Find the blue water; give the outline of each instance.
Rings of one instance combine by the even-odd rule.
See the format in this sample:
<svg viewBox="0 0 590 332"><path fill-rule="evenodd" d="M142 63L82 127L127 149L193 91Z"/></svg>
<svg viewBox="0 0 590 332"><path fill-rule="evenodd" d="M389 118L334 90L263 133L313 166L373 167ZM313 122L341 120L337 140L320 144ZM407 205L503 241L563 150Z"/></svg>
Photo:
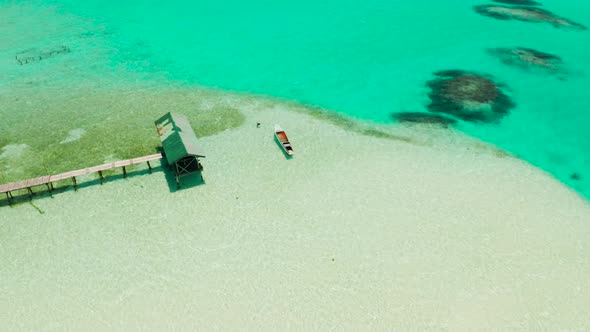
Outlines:
<svg viewBox="0 0 590 332"><path fill-rule="evenodd" d="M494 144L547 171L586 197L590 197L590 102L587 89L590 84L590 31L557 29L548 24L496 20L476 14L471 7L489 2L460 0L415 2L384 0L352 1L299 1L295 2L182 0L152 1L63 0L31 2L28 8L51 8L56 17L67 17L71 22L56 34L45 31L42 40L69 41L74 37L67 32L88 23L101 33L101 49L109 50L99 59L91 54L83 55L93 59L79 69L109 75L109 68L118 70L122 67L148 80L151 75L164 76L168 81L284 98L318 106L358 118L389 123L393 111L424 111L429 101L425 84L437 70L460 69L487 73L508 86L507 92L518 106L501 123L492 125L460 123L458 129ZM566 74L555 75L509 67L487 54L486 48L525 46L563 57ZM590 2L546 0L541 7L586 26L590 26ZM77 55L97 45L78 42ZM61 74L72 80L85 79L83 74ZM6 9L16 3L0 1ZM30 22L41 30L40 22ZM93 64L105 62L107 67ZM579 179L571 179L575 172Z"/></svg>

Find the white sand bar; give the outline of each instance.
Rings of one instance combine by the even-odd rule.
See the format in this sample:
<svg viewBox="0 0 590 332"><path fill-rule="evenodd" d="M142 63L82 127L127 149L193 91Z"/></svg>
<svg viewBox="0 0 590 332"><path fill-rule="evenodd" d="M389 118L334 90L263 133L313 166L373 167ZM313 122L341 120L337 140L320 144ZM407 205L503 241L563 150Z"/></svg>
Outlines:
<svg viewBox="0 0 590 332"><path fill-rule="evenodd" d="M230 331L234 330L393 331L423 331L590 330L590 204L543 172L462 135L444 130L420 130L412 136L420 145L361 135L303 114L274 109L247 112L245 126L200 140L208 158L203 161L206 184L171 193L162 172L115 181L32 201L44 214L27 204L0 208L0 324L5 331ZM288 161L273 140L273 124L280 123L291 139L296 155Z"/></svg>

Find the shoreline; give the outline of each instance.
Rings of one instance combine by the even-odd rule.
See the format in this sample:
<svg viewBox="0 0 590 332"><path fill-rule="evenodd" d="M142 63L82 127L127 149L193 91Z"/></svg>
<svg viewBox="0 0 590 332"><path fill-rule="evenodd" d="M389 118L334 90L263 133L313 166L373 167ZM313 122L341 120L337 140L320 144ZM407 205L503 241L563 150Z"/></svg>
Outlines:
<svg viewBox="0 0 590 332"><path fill-rule="evenodd" d="M324 109L318 106L308 105L295 101L264 95L253 95L243 92L226 91L221 89L198 87L182 84L151 91L156 85L152 84L142 84L122 89L104 88L97 94L89 97L75 98L75 105L65 106L62 112L85 103L94 104L100 100L118 99L133 96L130 101L122 103L129 107L131 101L145 99L143 105L134 105L130 111L137 117L139 109L144 106L145 115L141 115L142 122L139 130L130 133L134 135L133 142L139 149L135 154L125 152L121 155L112 154L107 150L98 153L103 159L97 159L96 163L103 163L136 157L156 151L158 143L153 134L151 117L156 116L163 105L169 104L171 100L179 100L177 112L189 114L192 123L197 123L197 137L216 135L246 125L244 113L255 112L259 109L285 111L309 117L361 135L421 147L432 147L443 146L447 149L455 149L459 153L464 153L465 149L480 153L488 153L499 158L514 158L551 177L587 201L584 195L558 180L550 173L537 167L499 147L469 135L457 129L428 124L381 123L365 119L357 119L348 115ZM50 147L66 148L65 142L81 143L83 148L95 152L100 146L87 145L94 139L83 136L88 136L84 129L77 128L62 134L61 138L55 136L55 130L51 136L56 141L63 139L59 144L53 143ZM21 157L24 149L31 157L30 146L20 143L4 145L5 150L0 150L0 162L4 157L9 163L12 156ZM95 166L84 162L84 158L77 158L72 168L82 168ZM109 102L104 113L107 114L121 107ZM84 181L94 183L98 182L98 176L83 176ZM66 95L61 98L52 98L50 105L58 105ZM46 173L29 173L26 179L46 175ZM56 172L64 172L71 170L64 167L49 171ZM5 183L23 180L23 178L11 178ZM44 189L32 188L35 193L44 193ZM71 189L66 183L61 189L67 191ZM66 155L70 152L60 151L58 155ZM127 138L122 136L116 141L123 141ZM112 176L117 177L117 172L109 172ZM53 162L59 160L59 156L54 156ZM134 169L141 173L143 167ZM88 106L89 111L96 106ZM140 134L146 142L141 142ZM106 128L109 124L101 123ZM7 199L0 196L0 201ZM215 112L222 113L218 117ZM137 148L131 145L131 149Z"/></svg>

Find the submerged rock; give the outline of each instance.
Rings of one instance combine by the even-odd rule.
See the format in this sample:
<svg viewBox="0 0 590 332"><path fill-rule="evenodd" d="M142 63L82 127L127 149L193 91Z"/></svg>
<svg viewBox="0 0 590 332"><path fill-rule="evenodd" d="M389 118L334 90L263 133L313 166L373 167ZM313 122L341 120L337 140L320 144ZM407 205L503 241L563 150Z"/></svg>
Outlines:
<svg viewBox="0 0 590 332"><path fill-rule="evenodd" d="M474 6L474 10L479 14L501 20L517 20L529 22L546 22L557 28L568 28L580 30L586 30L586 27L582 25L556 15L549 11L538 8L523 6L513 6L491 5L480 5Z"/></svg>
<svg viewBox="0 0 590 332"><path fill-rule="evenodd" d="M518 48L502 48L488 49L488 52L499 59L504 63L508 65L524 68L538 68L548 70L557 70L562 63L561 58L555 55L538 51L533 49L517 47Z"/></svg>
<svg viewBox="0 0 590 332"><path fill-rule="evenodd" d="M509 112L515 105L505 93L500 89L500 85L494 82L490 76L464 71L456 70L438 71L434 75L438 77L426 83L431 89L430 97L431 103L428 107L428 111L449 114L465 121L493 123L498 121L509 113Z"/></svg>
<svg viewBox="0 0 590 332"><path fill-rule="evenodd" d="M513 5L532 6L538 6L542 4L540 3L535 1L529 0L491 0L495 2L508 4Z"/></svg>
<svg viewBox="0 0 590 332"><path fill-rule="evenodd" d="M445 128L458 122L456 120L445 116L439 115L420 112L399 112L397 113L392 113L392 117L396 120L401 123L414 123L435 125L439 125L445 127Z"/></svg>
<svg viewBox="0 0 590 332"><path fill-rule="evenodd" d="M15 57L16 61L21 65L23 65L37 62L53 57L64 54L70 53L70 48L67 46L57 46L57 47L38 49L39 48L34 48L19 52Z"/></svg>

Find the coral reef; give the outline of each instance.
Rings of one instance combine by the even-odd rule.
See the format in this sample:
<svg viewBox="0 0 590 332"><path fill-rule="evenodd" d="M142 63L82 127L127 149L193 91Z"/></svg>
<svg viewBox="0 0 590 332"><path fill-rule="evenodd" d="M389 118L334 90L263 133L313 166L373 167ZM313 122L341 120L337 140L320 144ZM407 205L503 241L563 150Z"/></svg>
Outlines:
<svg viewBox="0 0 590 332"><path fill-rule="evenodd" d="M457 120L445 116L420 112L399 112L397 113L392 113L392 118L401 123L414 123L423 124L438 125L446 128L447 127L456 123L457 123Z"/></svg>
<svg viewBox="0 0 590 332"><path fill-rule="evenodd" d="M501 20L517 20L529 22L546 22L557 28L566 28L578 30L586 30L586 27L582 25L556 15L549 11L543 9L525 6L513 6L491 5L480 5L474 6L474 10L479 14Z"/></svg>
<svg viewBox="0 0 590 332"><path fill-rule="evenodd" d="M488 49L488 53L497 58L507 65L515 66L527 69L536 68L553 71L557 71L562 64L562 60L558 56L527 48L517 47L515 48L500 48Z"/></svg>
<svg viewBox="0 0 590 332"><path fill-rule="evenodd" d="M429 95L431 102L427 109L432 112L449 114L465 121L493 123L497 122L509 113L510 109L514 108L515 104L511 100L501 89L501 86L493 81L491 76L470 72L458 70L447 70L434 73L437 77L426 84L432 89Z"/></svg>
<svg viewBox="0 0 590 332"><path fill-rule="evenodd" d="M537 6L541 5L540 3L535 1L529 0L491 0L495 2L508 4L513 5L532 6Z"/></svg>

